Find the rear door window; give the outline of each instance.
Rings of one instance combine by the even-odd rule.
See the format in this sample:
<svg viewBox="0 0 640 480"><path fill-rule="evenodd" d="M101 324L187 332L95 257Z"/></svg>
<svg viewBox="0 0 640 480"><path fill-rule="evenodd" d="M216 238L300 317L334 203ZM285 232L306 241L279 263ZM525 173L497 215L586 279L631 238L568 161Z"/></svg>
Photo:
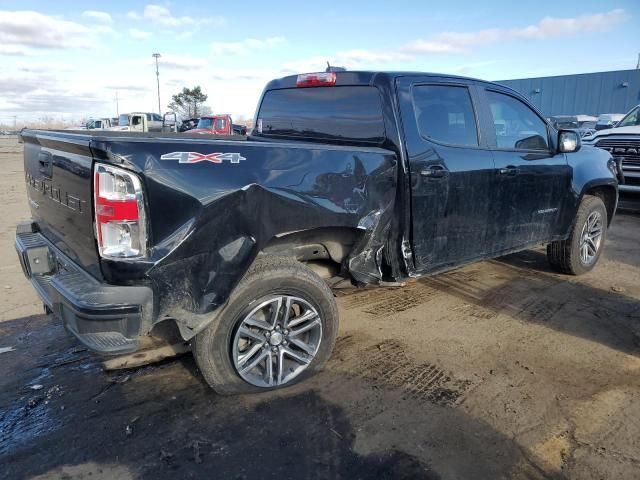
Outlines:
<svg viewBox="0 0 640 480"><path fill-rule="evenodd" d="M421 136L427 139L454 146L478 146L478 136L476 120L471 97L467 88L460 86L436 85L418 85L413 88L414 106L418 128Z"/></svg>
<svg viewBox="0 0 640 480"><path fill-rule="evenodd" d="M385 138L385 133L381 99L377 88L369 86L333 86L329 87L296 88L266 91L260 108L256 133L263 136L345 142L381 144Z"/></svg>

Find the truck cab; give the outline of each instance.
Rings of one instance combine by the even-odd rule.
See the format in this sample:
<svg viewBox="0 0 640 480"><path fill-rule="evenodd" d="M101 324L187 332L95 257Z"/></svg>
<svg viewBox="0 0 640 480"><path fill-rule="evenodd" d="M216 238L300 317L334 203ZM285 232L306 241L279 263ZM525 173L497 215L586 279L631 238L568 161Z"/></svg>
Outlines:
<svg viewBox="0 0 640 480"><path fill-rule="evenodd" d="M202 116L199 120L196 128L186 131L190 134L202 134L225 135L233 135L233 126L231 116L226 114L222 114L220 115Z"/></svg>
<svg viewBox="0 0 640 480"><path fill-rule="evenodd" d="M118 116L118 126L110 127L111 130L121 131L142 132L161 132L163 125L163 117L157 114L148 112L134 112L136 113L122 114Z"/></svg>
<svg viewBox="0 0 640 480"><path fill-rule="evenodd" d="M100 118L102 119L89 120L86 125L86 130L104 130L108 129L112 127L111 120L110 118Z"/></svg>

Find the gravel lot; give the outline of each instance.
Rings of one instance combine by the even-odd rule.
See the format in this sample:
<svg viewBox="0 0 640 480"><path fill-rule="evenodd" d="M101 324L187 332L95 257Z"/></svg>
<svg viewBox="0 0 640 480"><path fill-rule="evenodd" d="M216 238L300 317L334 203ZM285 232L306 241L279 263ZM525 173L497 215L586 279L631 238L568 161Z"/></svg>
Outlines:
<svg viewBox="0 0 640 480"><path fill-rule="evenodd" d="M21 147L14 138L0 138L2 233L0 240L0 347L15 347L15 351L0 353L0 478L157 478L428 478L517 478L640 479L640 216L618 214L608 238L605 253L596 270L583 277L566 277L549 272L542 249L470 266L396 289L367 289L339 294L341 329L337 348L327 370L308 382L282 392L242 397L218 397L204 384L190 355L154 366L115 373L103 373L99 360L80 346L53 318L43 315L41 304L20 270L13 247L14 225L29 216L22 170Z"/></svg>

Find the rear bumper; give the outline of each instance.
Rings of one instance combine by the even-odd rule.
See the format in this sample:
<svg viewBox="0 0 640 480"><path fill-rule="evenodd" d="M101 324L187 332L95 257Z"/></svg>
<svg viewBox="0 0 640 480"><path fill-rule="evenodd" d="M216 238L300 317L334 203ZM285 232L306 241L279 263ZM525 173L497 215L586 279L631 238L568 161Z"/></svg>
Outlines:
<svg viewBox="0 0 640 480"><path fill-rule="evenodd" d="M64 324L67 329L89 348L101 354L117 354L135 351L138 347L138 338L145 325L150 325L153 308L153 292L148 286L115 286L101 283L79 267L41 234L31 231L31 224L24 224L17 227L15 245L24 274L29 279L42 300Z"/></svg>

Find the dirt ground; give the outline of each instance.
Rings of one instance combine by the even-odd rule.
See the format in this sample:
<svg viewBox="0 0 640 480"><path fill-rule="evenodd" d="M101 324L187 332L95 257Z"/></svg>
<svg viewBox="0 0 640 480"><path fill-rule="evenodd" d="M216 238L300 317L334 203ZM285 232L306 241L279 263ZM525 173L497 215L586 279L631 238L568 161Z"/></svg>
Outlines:
<svg viewBox="0 0 640 480"><path fill-rule="evenodd" d="M398 289L367 289L340 295L341 330L336 350L326 370L311 380L282 392L232 398L216 396L204 383L190 355L135 370L105 373L98 359L79 345L55 319L41 314L42 306L21 272L13 248L14 224L28 216L21 162L21 146L13 139L0 138L2 236L0 240L0 346L16 349L0 355L0 478L37 478L126 479L201 478L250 479L263 478L361 478L490 479L507 478L640 479L640 216L618 214L608 238L604 257L594 272L579 278L552 274L540 249L470 266Z"/></svg>

